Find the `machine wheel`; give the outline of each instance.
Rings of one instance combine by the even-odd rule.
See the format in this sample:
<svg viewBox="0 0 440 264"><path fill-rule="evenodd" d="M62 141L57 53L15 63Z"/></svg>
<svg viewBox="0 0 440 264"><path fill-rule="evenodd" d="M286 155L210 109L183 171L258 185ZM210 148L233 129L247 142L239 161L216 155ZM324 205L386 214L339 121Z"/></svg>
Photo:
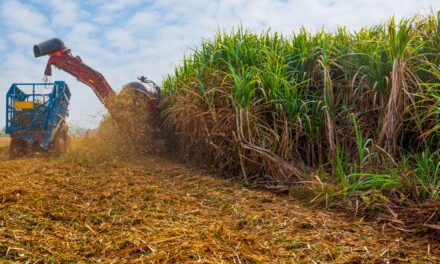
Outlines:
<svg viewBox="0 0 440 264"><path fill-rule="evenodd" d="M27 150L28 146L27 147L27 142L21 139L17 138L11 138L10 144L9 147L9 158L12 159L18 158L23 156L27 154Z"/></svg>

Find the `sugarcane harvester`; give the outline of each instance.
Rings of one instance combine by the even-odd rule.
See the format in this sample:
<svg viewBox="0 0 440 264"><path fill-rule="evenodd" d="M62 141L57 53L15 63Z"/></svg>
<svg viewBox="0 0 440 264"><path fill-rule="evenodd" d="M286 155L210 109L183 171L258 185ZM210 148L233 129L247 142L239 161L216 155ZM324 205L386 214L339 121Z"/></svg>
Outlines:
<svg viewBox="0 0 440 264"><path fill-rule="evenodd" d="M144 142L152 135L157 125L157 119L159 112L158 108L160 96L160 88L154 82L143 76L137 78L141 82L131 82L125 85L119 94L117 95L101 73L86 65L79 56L73 56L71 52L60 39L54 38L36 45L33 48L35 58L48 55L49 57L44 74L47 76L52 76L52 65L66 72L75 77L80 81L90 87L117 123L119 128L129 137L135 141ZM148 90L142 83L148 84Z"/></svg>

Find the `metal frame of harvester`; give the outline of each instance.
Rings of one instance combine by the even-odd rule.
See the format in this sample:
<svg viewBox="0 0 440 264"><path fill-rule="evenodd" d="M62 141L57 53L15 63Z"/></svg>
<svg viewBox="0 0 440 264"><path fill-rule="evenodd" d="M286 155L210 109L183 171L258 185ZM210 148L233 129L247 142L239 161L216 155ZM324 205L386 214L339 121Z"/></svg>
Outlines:
<svg viewBox="0 0 440 264"><path fill-rule="evenodd" d="M33 46L34 57L39 57L48 55L49 57L45 71L45 76L52 76L52 65L70 74L91 88L110 113L112 114L112 104L116 96L116 94L102 74L84 63L79 56L73 56L70 49L68 49L60 39L55 38ZM140 83L134 82L128 83L124 88L132 91L140 96L145 96L151 98L156 98L156 104L160 97L160 88L152 81L145 77L142 76L137 78L142 82L153 85L154 90L148 90L145 86Z"/></svg>
<svg viewBox="0 0 440 264"><path fill-rule="evenodd" d="M65 150L67 138L67 125L66 118L68 115L68 107L71 95L68 85L63 81L57 81L53 83L16 83L12 84L6 95L6 133L10 134L11 140L9 154L12 159L26 154L37 149L49 152L58 157ZM51 93L39 93L35 91L38 87L51 88ZM24 92L30 90L32 92Z"/></svg>

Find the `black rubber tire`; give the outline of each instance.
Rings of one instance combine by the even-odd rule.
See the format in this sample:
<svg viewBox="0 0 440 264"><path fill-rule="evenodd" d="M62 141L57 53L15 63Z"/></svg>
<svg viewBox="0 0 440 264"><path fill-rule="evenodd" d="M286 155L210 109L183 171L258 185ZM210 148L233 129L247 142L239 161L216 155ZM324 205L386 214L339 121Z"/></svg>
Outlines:
<svg viewBox="0 0 440 264"><path fill-rule="evenodd" d="M27 154L28 150L27 152L28 145L27 147L27 142L18 138L11 138L10 144L9 147L9 158L11 159L15 159L23 156Z"/></svg>

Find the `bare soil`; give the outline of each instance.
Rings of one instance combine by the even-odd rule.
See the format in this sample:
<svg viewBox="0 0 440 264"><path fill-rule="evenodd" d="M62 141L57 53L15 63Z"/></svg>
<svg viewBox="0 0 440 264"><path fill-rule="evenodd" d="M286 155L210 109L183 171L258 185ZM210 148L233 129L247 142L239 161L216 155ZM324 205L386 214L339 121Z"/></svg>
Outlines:
<svg viewBox="0 0 440 264"><path fill-rule="evenodd" d="M411 236L405 233L377 228L361 220L309 207L286 197L263 191L248 189L237 183L168 159L149 156L97 160L93 162L78 153L57 159L53 159L40 155L14 160L7 160L7 140L0 138L0 260L21 263L26 261L42 263L191 263L196 262L209 263L440 263L440 245L425 238Z"/></svg>

